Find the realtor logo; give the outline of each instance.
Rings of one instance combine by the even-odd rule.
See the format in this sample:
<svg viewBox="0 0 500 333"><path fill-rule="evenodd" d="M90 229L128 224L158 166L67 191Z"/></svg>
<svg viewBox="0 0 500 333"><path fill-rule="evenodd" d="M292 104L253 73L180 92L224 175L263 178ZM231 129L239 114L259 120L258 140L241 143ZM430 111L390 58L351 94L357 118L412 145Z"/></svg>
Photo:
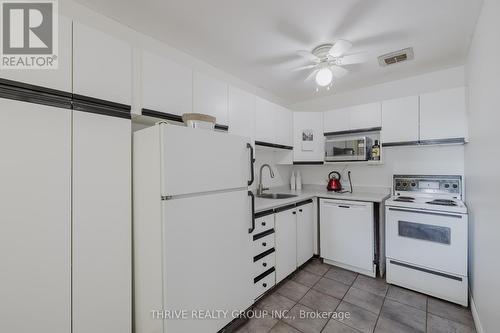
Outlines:
<svg viewBox="0 0 500 333"><path fill-rule="evenodd" d="M58 20L57 5L57 0L31 1L23 1L1 0L1 12L0 16L2 20L1 29L1 57L0 68L5 69L57 69L58 31L57 18Z"/></svg>

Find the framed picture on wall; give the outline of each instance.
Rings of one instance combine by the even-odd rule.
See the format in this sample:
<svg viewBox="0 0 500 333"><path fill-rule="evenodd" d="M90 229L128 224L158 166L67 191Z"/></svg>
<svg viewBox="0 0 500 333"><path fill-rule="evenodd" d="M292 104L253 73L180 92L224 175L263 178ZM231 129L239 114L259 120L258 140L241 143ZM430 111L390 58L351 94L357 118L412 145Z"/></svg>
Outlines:
<svg viewBox="0 0 500 333"><path fill-rule="evenodd" d="M312 129L303 129L302 132L302 151L313 151L314 149L314 133Z"/></svg>

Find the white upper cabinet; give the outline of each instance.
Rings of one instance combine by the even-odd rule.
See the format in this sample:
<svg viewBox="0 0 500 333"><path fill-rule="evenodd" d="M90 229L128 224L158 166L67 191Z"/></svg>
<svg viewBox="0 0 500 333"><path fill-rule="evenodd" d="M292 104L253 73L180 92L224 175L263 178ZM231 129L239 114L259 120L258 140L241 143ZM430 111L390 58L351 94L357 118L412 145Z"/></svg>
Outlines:
<svg viewBox="0 0 500 333"><path fill-rule="evenodd" d="M467 138L466 121L466 106L465 87L458 88L430 93L420 95L420 140L430 140L456 138Z"/></svg>
<svg viewBox="0 0 500 333"><path fill-rule="evenodd" d="M256 119L255 140L270 143L274 143L276 138L275 139L274 116L275 109L277 106L270 102L259 97L256 97Z"/></svg>
<svg viewBox="0 0 500 333"><path fill-rule="evenodd" d="M142 55L142 108L178 115L192 112L193 108L193 74L192 69L181 65L164 57L144 51Z"/></svg>
<svg viewBox="0 0 500 333"><path fill-rule="evenodd" d="M222 125L228 125L228 87L227 83L198 72L194 72L193 93L193 109L195 113L207 114L216 117L216 123Z"/></svg>
<svg viewBox="0 0 500 333"><path fill-rule="evenodd" d="M376 102L374 103L365 104L361 105L357 105L349 108L349 120L350 130L363 129L377 127L381 126L381 102Z"/></svg>
<svg viewBox="0 0 500 333"><path fill-rule="evenodd" d="M252 145L255 138L255 96L240 89L230 86L229 89L229 99L228 103L229 107L229 133L251 138Z"/></svg>
<svg viewBox="0 0 500 333"><path fill-rule="evenodd" d="M37 69L33 70L0 70L0 77L7 79L44 87L54 89L71 93L71 74L72 52L71 20L63 16L58 16L58 69L52 70L41 70Z"/></svg>
<svg viewBox="0 0 500 333"><path fill-rule="evenodd" d="M352 106L324 112L324 129L325 133L330 132L335 132L351 130L364 129L376 127L381 127L381 102L376 102L367 104Z"/></svg>
<svg viewBox="0 0 500 333"><path fill-rule="evenodd" d="M281 106L277 106L274 113L274 119L275 143L280 145L293 146L293 113L289 110Z"/></svg>
<svg viewBox="0 0 500 333"><path fill-rule="evenodd" d="M382 143L406 142L419 141L419 96L411 96L401 98L384 101L382 103L382 128L381 137Z"/></svg>
<svg viewBox="0 0 500 333"><path fill-rule="evenodd" d="M323 123L323 114L320 112L294 112L293 115L294 118L293 123L294 150L293 152L294 156L293 161L323 161L324 157L324 146ZM312 141L303 141L303 135L306 133L312 133Z"/></svg>
<svg viewBox="0 0 500 333"><path fill-rule="evenodd" d="M73 93L76 94L86 96L127 105L131 105L132 85L132 46L114 37L74 21L73 25Z"/></svg>
<svg viewBox="0 0 500 333"><path fill-rule="evenodd" d="M335 132L349 130L350 126L349 125L349 108L340 108L342 109L337 109L329 111L323 112L324 120L324 133L331 132Z"/></svg>

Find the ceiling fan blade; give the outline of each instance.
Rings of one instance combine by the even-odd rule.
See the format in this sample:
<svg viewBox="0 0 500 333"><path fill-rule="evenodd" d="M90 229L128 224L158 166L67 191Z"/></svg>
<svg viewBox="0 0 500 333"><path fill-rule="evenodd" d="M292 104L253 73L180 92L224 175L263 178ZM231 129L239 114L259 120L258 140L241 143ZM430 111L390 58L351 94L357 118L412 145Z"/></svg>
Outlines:
<svg viewBox="0 0 500 333"><path fill-rule="evenodd" d="M304 50L300 50L296 52L298 53L297 54L310 61L317 63L321 60L320 59L309 51Z"/></svg>
<svg viewBox="0 0 500 333"><path fill-rule="evenodd" d="M299 67L292 69L292 71L301 71L303 70L315 68L318 65L314 64L310 64L312 65L308 65Z"/></svg>
<svg viewBox="0 0 500 333"><path fill-rule="evenodd" d="M345 76L349 71L346 69L342 67L335 65L331 65L330 68L334 77L339 78L341 78Z"/></svg>
<svg viewBox="0 0 500 333"><path fill-rule="evenodd" d="M338 59L340 63L338 64L343 65L348 65L362 63L366 62L368 59L368 55L365 53L356 53L358 54L353 54L344 56Z"/></svg>
<svg viewBox="0 0 500 333"><path fill-rule="evenodd" d="M314 77L315 73L316 75L317 70L313 70L304 80L304 81L308 81Z"/></svg>
<svg viewBox="0 0 500 333"><path fill-rule="evenodd" d="M346 40L345 40L339 39L341 40L337 40L329 51L329 54L333 57L340 57L352 47L352 43Z"/></svg>

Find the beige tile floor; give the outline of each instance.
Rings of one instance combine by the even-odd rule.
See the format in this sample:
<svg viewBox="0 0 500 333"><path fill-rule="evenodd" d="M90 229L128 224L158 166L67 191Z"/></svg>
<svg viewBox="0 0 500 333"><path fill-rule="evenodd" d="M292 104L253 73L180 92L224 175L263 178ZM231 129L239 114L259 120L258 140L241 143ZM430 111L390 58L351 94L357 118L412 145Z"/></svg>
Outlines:
<svg viewBox="0 0 500 333"><path fill-rule="evenodd" d="M475 331L471 313L469 309L412 291L387 284L384 279L375 279L323 263L317 259L313 259L307 265L283 282L256 304L255 311L262 316L266 310L269 315L259 318L252 318L236 332L241 333L334 333L338 332L347 333L371 332L382 333L428 332L433 333L471 333ZM269 314L274 311L289 311L284 313L274 312L285 316L280 318ZM311 318L305 318L302 314L321 314ZM348 313L349 317L341 318Z"/></svg>

